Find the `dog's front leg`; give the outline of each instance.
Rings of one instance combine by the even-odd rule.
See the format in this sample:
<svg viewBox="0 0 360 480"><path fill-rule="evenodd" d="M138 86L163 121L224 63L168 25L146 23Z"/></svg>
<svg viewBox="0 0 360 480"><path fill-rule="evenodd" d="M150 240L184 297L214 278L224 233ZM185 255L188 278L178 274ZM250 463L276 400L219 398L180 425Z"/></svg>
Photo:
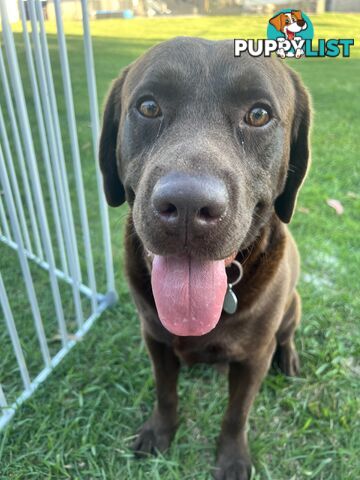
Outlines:
<svg viewBox="0 0 360 480"><path fill-rule="evenodd" d="M229 374L229 399L228 406L223 421L221 433L219 439L217 464L214 474L215 480L226 480L230 479L243 480L249 480L251 472L251 461L247 442L246 423L254 399L269 368L275 348L275 341L273 341L261 358L255 358L247 361L230 363Z"/></svg>
<svg viewBox="0 0 360 480"><path fill-rule="evenodd" d="M297 49L296 47L295 57L298 58L299 58L305 55L305 53L302 47L298 47ZM303 39L300 37L294 37L294 40L297 42L301 42Z"/></svg>
<svg viewBox="0 0 360 480"><path fill-rule="evenodd" d="M141 456L145 454L156 454L158 450L161 452L167 449L173 439L177 426L177 383L180 364L172 348L163 343L158 342L145 333L144 337L152 362L155 379L156 389L156 402L152 416L149 419L142 427L133 446L136 455Z"/></svg>
<svg viewBox="0 0 360 480"><path fill-rule="evenodd" d="M284 41L286 41L287 40L282 37L278 37L277 40L279 49L276 51L276 53L280 58L284 59L286 56L285 50L284 47Z"/></svg>

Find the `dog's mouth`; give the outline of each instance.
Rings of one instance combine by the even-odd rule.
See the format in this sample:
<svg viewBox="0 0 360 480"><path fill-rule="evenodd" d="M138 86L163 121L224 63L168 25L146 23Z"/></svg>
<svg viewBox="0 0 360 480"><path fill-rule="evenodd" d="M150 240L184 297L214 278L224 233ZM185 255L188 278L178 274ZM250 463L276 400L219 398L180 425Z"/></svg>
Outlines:
<svg viewBox="0 0 360 480"><path fill-rule="evenodd" d="M202 260L189 256L167 256L153 255L151 281L154 298L160 320L164 327L173 334L180 336L202 336L215 328L220 318L227 287L227 279L225 268L234 260L236 253L223 260Z"/></svg>
<svg viewBox="0 0 360 480"><path fill-rule="evenodd" d="M288 41L289 39L290 41L294 39L295 36L295 32L290 30L288 27L286 31L288 37Z"/></svg>

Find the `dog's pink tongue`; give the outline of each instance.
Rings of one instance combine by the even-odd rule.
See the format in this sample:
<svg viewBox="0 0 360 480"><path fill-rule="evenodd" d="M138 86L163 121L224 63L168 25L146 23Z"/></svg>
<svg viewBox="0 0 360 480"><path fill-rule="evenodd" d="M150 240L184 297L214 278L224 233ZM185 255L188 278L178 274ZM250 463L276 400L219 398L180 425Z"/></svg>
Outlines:
<svg viewBox="0 0 360 480"><path fill-rule="evenodd" d="M153 260L152 271L152 288L159 317L164 327L172 333L181 336L198 336L206 334L214 328L219 320L227 287L227 280L224 261L201 261L188 257L160 256L156 255Z"/></svg>

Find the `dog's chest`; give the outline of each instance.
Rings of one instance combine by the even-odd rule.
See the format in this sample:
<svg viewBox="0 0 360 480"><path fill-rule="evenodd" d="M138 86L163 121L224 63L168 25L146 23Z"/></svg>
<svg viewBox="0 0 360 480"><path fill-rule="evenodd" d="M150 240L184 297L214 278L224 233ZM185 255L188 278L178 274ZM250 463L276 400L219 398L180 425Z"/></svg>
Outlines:
<svg viewBox="0 0 360 480"><path fill-rule="evenodd" d="M191 343L180 337L177 337L173 342L173 347L177 356L185 363L189 365L192 365L196 363L215 363L227 361L227 349L219 343L210 344L200 349L195 348Z"/></svg>
<svg viewBox="0 0 360 480"><path fill-rule="evenodd" d="M191 365L198 363L207 363L211 364L216 363L226 363L240 358L245 353L241 341L232 341L220 336L216 336L212 339L208 339L196 337L174 337L173 340L172 345L177 356L186 364Z"/></svg>

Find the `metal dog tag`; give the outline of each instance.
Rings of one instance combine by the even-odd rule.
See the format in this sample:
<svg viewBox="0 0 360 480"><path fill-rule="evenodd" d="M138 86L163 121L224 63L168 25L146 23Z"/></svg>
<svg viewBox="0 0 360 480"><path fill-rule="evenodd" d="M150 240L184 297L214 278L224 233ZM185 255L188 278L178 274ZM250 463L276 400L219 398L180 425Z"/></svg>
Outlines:
<svg viewBox="0 0 360 480"><path fill-rule="evenodd" d="M238 300L234 292L233 292L231 284L229 284L226 292L223 305L223 309L226 313L231 314L235 313L237 309L238 301Z"/></svg>
<svg viewBox="0 0 360 480"><path fill-rule="evenodd" d="M225 296L223 305L223 309L226 313L231 314L235 313L237 309L238 304L238 300L236 294L233 292L232 287L238 283L239 283L243 275L243 270L242 265L237 261L235 260L231 263L237 266L239 270L239 274L237 279L232 283L229 283L227 289Z"/></svg>

